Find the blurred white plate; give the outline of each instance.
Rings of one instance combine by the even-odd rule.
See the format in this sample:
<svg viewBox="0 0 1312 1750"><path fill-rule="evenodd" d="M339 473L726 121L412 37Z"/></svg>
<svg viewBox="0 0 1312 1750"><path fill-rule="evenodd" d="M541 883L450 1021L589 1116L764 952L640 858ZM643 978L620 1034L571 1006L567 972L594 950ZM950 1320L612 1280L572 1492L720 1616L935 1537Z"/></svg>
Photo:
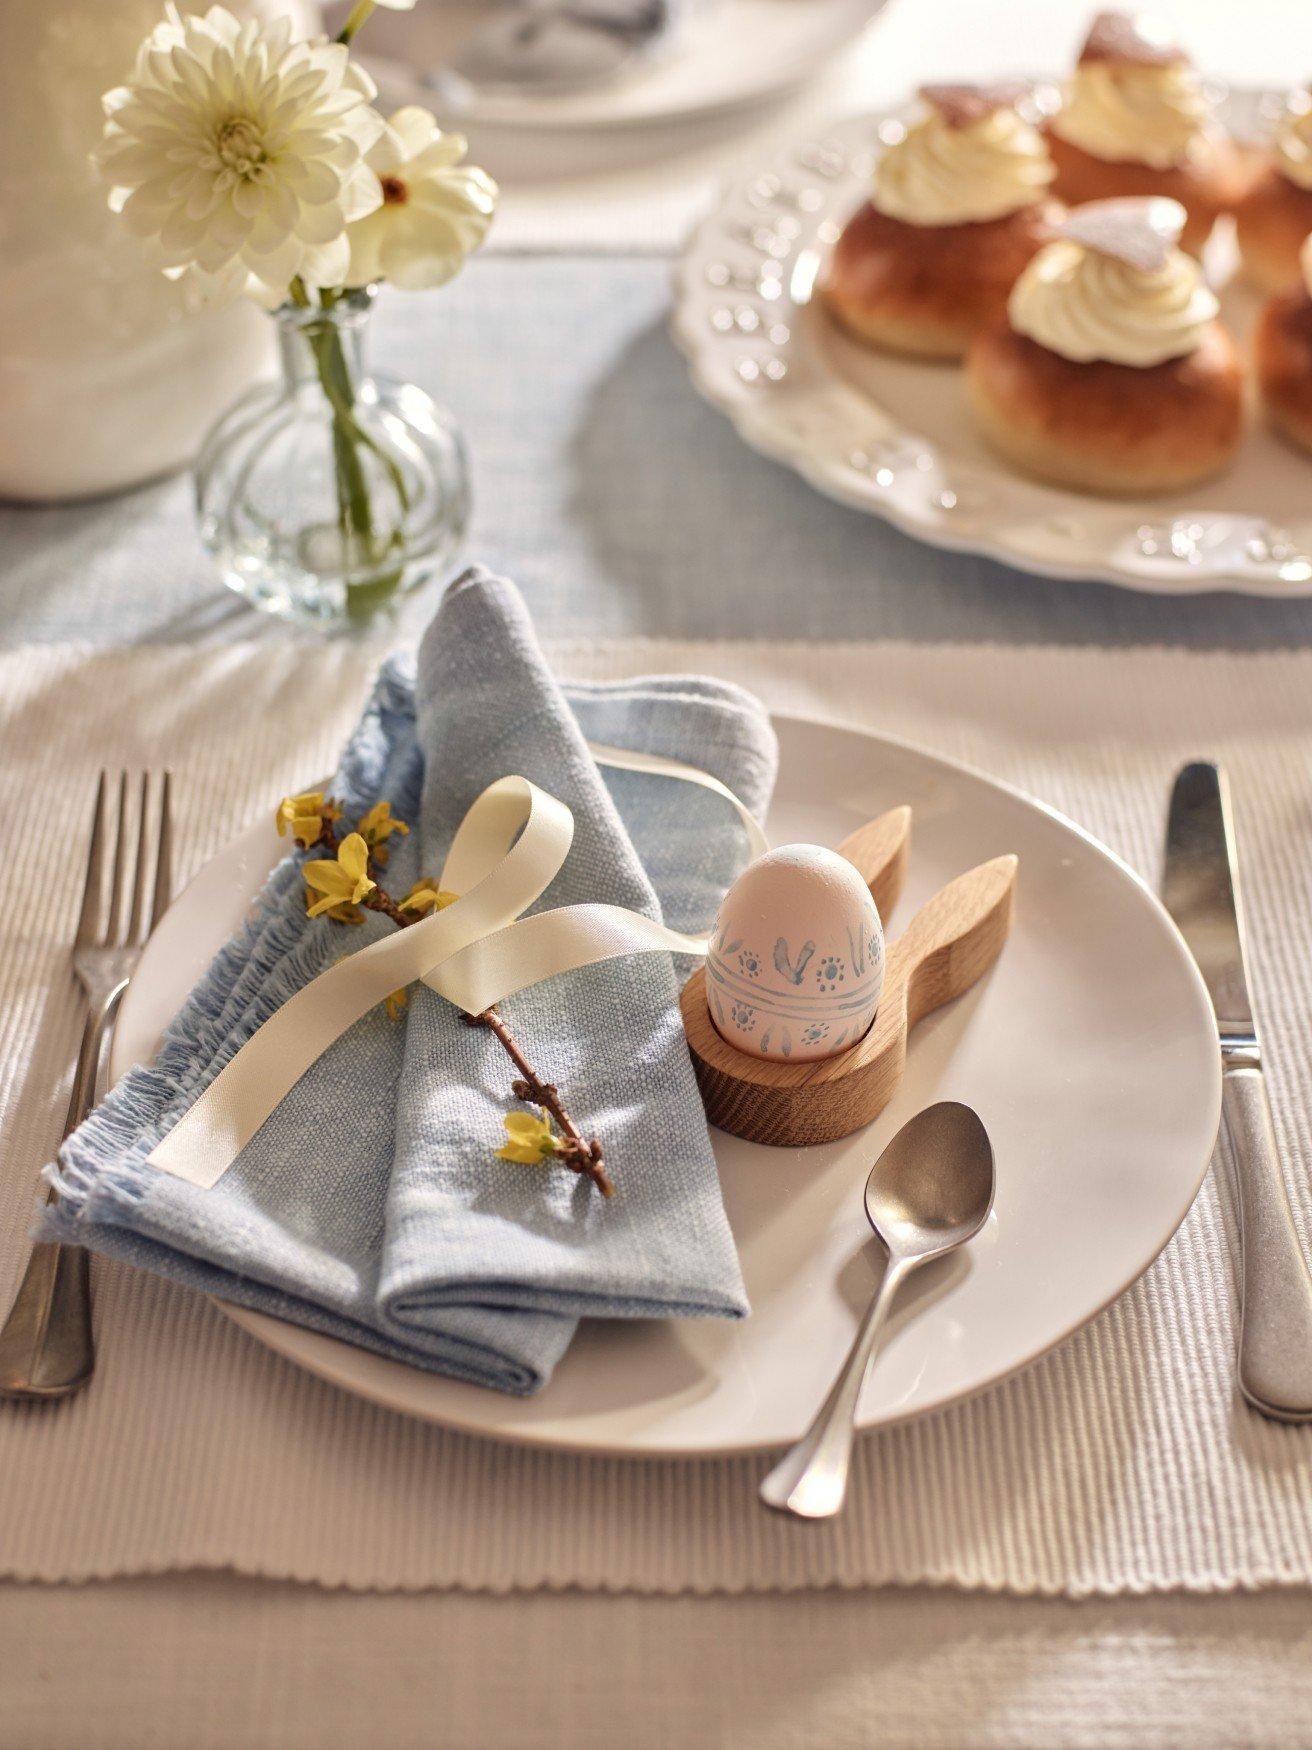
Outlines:
<svg viewBox="0 0 1312 1750"><path fill-rule="evenodd" d="M882 129L899 129L908 108L843 122L822 140L801 144L726 191L717 210L695 230L678 271L671 327L701 394L727 414L748 445L790 466L826 495L885 519L933 546L979 553L1033 573L1063 579L1094 579L1152 593L1183 594L1220 589L1280 598L1312 595L1312 462L1278 441L1258 419L1228 473L1188 493L1135 501L1091 498L1024 479L994 457L975 433L958 367L877 355L842 336L812 298L815 281L843 223L866 197ZM1260 136L1279 93L1231 91L1223 99L1223 118L1242 139ZM1246 336L1256 304L1238 285L1223 292L1223 316L1236 332Z"/></svg>
<svg viewBox="0 0 1312 1750"><path fill-rule="evenodd" d="M858 37L886 0L695 0L692 16L672 39L666 52L637 67L630 77L586 91L553 97L482 95L458 113L448 108L441 119L522 128L579 129L655 123L723 111L768 100L803 83ZM411 13L375 12L359 47L388 104L416 102L434 107L433 91L425 82L425 70L440 66L491 12L490 6L424 4Z"/></svg>
<svg viewBox="0 0 1312 1750"><path fill-rule="evenodd" d="M896 1129L927 1102L955 1097L977 1107L995 1143L998 1178L996 1205L985 1233L945 1268L929 1268L907 1292L867 1385L858 1420L868 1428L938 1409L1007 1376L1069 1335L1133 1283L1167 1242L1193 1200L1209 1161L1219 1118L1220 1058L1212 1011L1199 975L1167 914L1133 872L1067 820L988 778L900 743L840 726L780 716L781 774L768 825L772 839L835 843L872 815L903 801L914 806L910 883L891 923L895 932L930 893L972 865L1007 851L1021 855L1015 926L999 963L980 986L916 1030L900 1092L875 1125L837 1144L797 1151L768 1149L713 1132L727 1207L754 1311L748 1321L586 1322L546 1390L521 1400L418 1371L268 1316L226 1306L222 1309L262 1343L350 1392L419 1417L497 1438L593 1453L699 1455L781 1446L799 1436L823 1394L877 1280L878 1251L865 1225L860 1194L869 1165ZM268 820L252 827L197 875L155 932L125 999L112 1054L113 1075L153 1055L163 1030L221 943L232 933L283 847Z"/></svg>

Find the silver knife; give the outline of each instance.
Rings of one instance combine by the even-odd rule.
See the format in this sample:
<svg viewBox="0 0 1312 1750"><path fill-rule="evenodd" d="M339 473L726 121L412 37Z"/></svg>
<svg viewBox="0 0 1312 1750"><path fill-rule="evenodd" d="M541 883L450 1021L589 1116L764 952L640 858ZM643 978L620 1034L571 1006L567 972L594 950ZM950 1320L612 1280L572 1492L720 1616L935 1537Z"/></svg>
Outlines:
<svg viewBox="0 0 1312 1750"><path fill-rule="evenodd" d="M1247 984L1235 838L1226 774L1212 763L1187 764L1177 775L1170 803L1162 897L1197 962L1216 1012L1223 1071L1223 1120L1235 1166L1239 1201L1242 1273L1238 1379L1243 1396L1257 1411L1283 1421L1312 1420L1312 1281L1294 1227L1264 1083L1261 1048Z"/></svg>

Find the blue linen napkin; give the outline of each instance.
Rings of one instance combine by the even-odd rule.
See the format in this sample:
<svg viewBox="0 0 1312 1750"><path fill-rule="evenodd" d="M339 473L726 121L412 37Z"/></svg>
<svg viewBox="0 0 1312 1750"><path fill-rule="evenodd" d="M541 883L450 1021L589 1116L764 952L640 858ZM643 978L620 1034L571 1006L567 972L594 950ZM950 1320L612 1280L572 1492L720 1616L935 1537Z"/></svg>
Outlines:
<svg viewBox="0 0 1312 1750"><path fill-rule="evenodd" d="M520 1394L540 1388L565 1350L580 1317L742 1316L748 1310L676 1006L680 976L668 955L642 955L581 970L515 995L505 1014L539 1072L557 1084L584 1133L602 1138L618 1194L608 1202L567 1170L498 1161L514 1072L494 1039L425 987L414 987L402 1021L372 1011L318 1061L208 1192L144 1164L148 1154L251 1033L306 980L393 926L374 913L359 928L306 918L298 857L275 868L246 927L222 950L171 1026L154 1065L134 1068L64 1147L44 1232L153 1269L180 1282L356 1342L399 1360ZM350 825L381 796L414 830L391 840L385 885L399 895L422 873L436 875L457 823L486 784L511 772L527 776L572 807L576 834L568 860L534 910L590 899L623 904L686 930L705 928L746 851L741 828L722 799L667 778L597 768L586 739L680 758L716 775L761 815L773 787L776 745L764 710L745 692L714 680L668 677L560 688L548 670L514 586L474 569L449 588L416 657L385 663L332 786Z"/></svg>

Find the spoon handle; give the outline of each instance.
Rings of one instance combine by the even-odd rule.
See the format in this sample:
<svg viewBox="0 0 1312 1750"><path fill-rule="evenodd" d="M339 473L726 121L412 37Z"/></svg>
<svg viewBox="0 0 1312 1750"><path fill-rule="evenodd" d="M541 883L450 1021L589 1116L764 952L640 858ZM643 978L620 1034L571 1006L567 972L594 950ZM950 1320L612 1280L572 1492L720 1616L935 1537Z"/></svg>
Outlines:
<svg viewBox="0 0 1312 1750"><path fill-rule="evenodd" d="M849 1472L855 1415L874 1345L898 1285L913 1266L910 1260L890 1257L878 1290L855 1337L834 1384L805 1435L764 1478L759 1488L760 1499L768 1506L807 1520L834 1517L843 1505Z"/></svg>

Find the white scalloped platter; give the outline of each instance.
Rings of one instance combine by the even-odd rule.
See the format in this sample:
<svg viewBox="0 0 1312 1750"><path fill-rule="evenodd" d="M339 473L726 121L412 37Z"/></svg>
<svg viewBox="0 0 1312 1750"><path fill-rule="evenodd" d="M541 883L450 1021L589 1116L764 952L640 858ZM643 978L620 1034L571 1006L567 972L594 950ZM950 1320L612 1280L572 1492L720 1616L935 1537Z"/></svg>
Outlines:
<svg viewBox="0 0 1312 1750"><path fill-rule="evenodd" d="M1190 494L1131 501L1087 497L1024 479L992 455L975 433L958 367L877 355L842 336L812 298L818 276L845 220L864 199L881 142L898 136L910 109L905 107L843 122L821 140L805 142L726 191L718 208L694 231L677 274L672 329L700 393L726 414L749 446L791 467L822 493L887 521L933 546L985 555L1031 573L1063 580L1096 580L1154 594L1186 594L1220 590L1277 598L1312 597L1312 461L1285 446L1255 417L1237 461L1224 476ZM1260 139L1282 99L1277 92L1230 91L1221 95L1222 116L1238 138ZM1223 284L1223 316L1241 338L1248 334L1257 304L1240 284ZM1234 250L1222 236L1209 257L1209 273L1226 281Z"/></svg>

